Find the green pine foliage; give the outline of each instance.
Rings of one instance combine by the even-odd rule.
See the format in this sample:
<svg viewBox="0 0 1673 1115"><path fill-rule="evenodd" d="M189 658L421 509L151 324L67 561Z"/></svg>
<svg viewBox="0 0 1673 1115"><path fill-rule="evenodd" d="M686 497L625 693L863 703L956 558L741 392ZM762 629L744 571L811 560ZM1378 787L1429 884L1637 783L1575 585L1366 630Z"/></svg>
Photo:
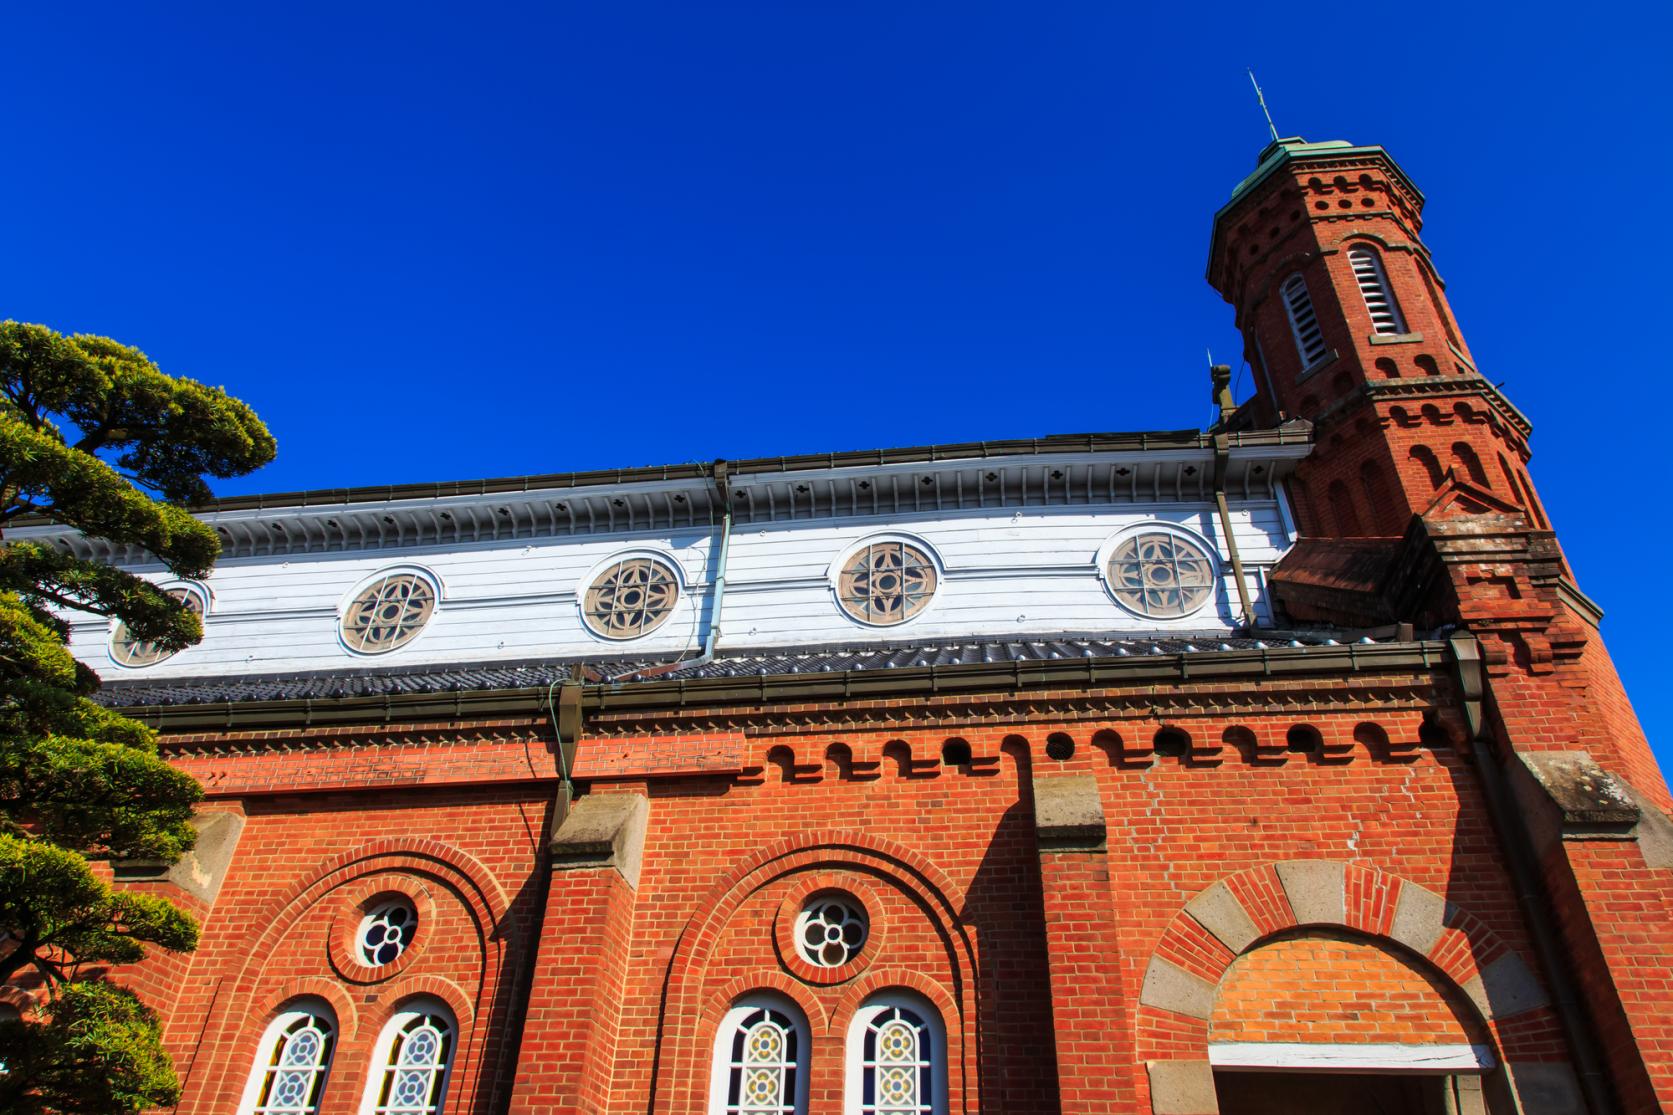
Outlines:
<svg viewBox="0 0 1673 1115"><path fill-rule="evenodd" d="M0 982L29 977L48 986L46 1002L26 1018L0 1019L0 1111L129 1113L174 1103L179 1090L155 1014L131 992L103 980L102 968L139 961L148 945L182 952L196 947L197 927L189 916L162 898L113 888L92 862L131 859L172 863L191 848L195 835L189 820L202 789L159 757L152 730L90 701L99 679L70 655L62 608L118 618L135 638L175 651L201 639L201 621L186 607L141 577L34 542L2 539L7 527L43 517L113 543L143 547L177 577L204 577L220 552L216 534L184 509L211 496L207 479L241 475L270 462L277 447L251 409L220 389L164 373L140 351L103 337L60 335L42 326L0 321Z"/></svg>

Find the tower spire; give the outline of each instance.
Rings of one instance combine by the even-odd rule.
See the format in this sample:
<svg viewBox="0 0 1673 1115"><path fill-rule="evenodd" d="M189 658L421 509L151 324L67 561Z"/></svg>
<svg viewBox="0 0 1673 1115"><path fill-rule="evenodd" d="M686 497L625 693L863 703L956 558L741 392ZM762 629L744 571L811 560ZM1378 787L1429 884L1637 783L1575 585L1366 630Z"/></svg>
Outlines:
<svg viewBox="0 0 1673 1115"><path fill-rule="evenodd" d="M1278 142L1280 137L1276 128L1260 87L1250 66L1247 71L1257 96L1257 100L1265 118L1273 141Z"/></svg>

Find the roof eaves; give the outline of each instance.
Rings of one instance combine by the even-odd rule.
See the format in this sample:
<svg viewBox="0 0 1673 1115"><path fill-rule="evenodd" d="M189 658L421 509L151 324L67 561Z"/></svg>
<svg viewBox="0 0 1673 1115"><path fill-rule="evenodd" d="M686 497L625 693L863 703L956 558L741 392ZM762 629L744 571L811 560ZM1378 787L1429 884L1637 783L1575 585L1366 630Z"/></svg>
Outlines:
<svg viewBox="0 0 1673 1115"><path fill-rule="evenodd" d="M706 481L715 471L712 461L683 464L467 480L307 490L225 497L191 507L196 514L300 508L502 494L663 481ZM731 475L753 475L800 471L1085 452L1143 452L1212 448L1212 436L1198 430L1176 430L1055 435L1040 438L1001 440L747 459L726 462ZM1234 447L1277 447L1307 444L1311 435L1293 430L1246 431L1233 435Z"/></svg>

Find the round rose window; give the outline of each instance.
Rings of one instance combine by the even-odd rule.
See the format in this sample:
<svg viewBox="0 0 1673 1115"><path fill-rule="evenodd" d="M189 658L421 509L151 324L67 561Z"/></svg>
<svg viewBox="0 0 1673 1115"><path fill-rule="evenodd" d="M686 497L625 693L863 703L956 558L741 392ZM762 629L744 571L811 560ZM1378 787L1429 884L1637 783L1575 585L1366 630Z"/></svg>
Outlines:
<svg viewBox="0 0 1673 1115"><path fill-rule="evenodd" d="M615 563L595 580L585 595L584 612L586 622L597 634L616 639L631 639L649 633L668 619L678 598L678 585L672 571L660 562L645 558L634 558Z"/></svg>
<svg viewBox="0 0 1673 1115"><path fill-rule="evenodd" d="M856 620L873 625L899 625L919 614L928 604L936 591L938 579L935 563L922 549L904 542L886 541L863 546L844 565L839 579L838 595L841 608Z"/></svg>
<svg viewBox="0 0 1673 1115"><path fill-rule="evenodd" d="M410 901L401 898L380 903L372 908L362 920L357 937L357 951L360 962L369 967L381 967L397 960L411 942L417 924L417 913Z"/></svg>
<svg viewBox="0 0 1673 1115"><path fill-rule="evenodd" d="M825 894L811 899L798 916L795 928L795 938L799 954L810 964L824 968L840 967L858 956L868 937L868 921L862 906L846 896Z"/></svg>
<svg viewBox="0 0 1673 1115"><path fill-rule="evenodd" d="M344 641L353 650L369 654L385 653L401 647L417 636L430 619L436 605L436 595L428 580L414 574L398 573L381 577L358 594L343 616L341 627Z"/></svg>
<svg viewBox="0 0 1673 1115"><path fill-rule="evenodd" d="M153 665L173 656L177 651L164 648L154 642L136 639L124 623L118 621L112 637L111 655L116 661L125 666L137 668ZM203 602L198 593L184 587L177 587L166 590L166 594L184 605L186 609L201 617L203 613Z"/></svg>
<svg viewBox="0 0 1673 1115"><path fill-rule="evenodd" d="M1145 616L1156 618L1177 618L1192 614L1212 598L1214 579L1214 562L1205 551L1185 537L1164 531L1149 531L1129 538L1120 544L1109 561L1107 573L1111 590L1124 606Z"/></svg>

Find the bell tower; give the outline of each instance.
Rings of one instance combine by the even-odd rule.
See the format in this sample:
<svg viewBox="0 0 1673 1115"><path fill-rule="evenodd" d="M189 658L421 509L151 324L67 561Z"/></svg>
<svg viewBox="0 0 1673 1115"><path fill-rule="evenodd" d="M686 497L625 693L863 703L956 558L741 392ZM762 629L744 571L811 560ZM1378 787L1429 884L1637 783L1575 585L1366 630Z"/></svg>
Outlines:
<svg viewBox="0 0 1673 1115"><path fill-rule="evenodd" d="M1424 197L1383 147L1287 138L1273 141L1215 218L1207 279L1233 306L1257 387L1255 418L1270 423L1300 417L1316 425L1319 448L1291 489L1303 535L1332 538L1401 536L1412 517L1456 505L1466 512L1513 515L1542 531L1550 526L1527 477L1529 422L1479 373L1444 292L1444 284L1420 236Z"/></svg>
<svg viewBox="0 0 1673 1115"><path fill-rule="evenodd" d="M1478 369L1421 238L1423 195L1381 146L1275 139L1215 217L1207 278L1234 309L1256 385L1256 396L1224 420L1232 428L1305 420L1313 426L1314 448L1289 485L1300 538L1270 574L1274 596L1290 621L1366 628L1387 623L1449 633L1466 720L1445 733L1502 808L1502 824L1523 834L1504 847L1538 846L1527 895L1551 914L1547 974L1573 971L1585 1019L1571 1040L1589 1110L1661 1110L1656 1097L1673 1098L1673 1071L1647 1036L1667 1017L1661 992L1638 993L1642 971L1673 972L1673 931L1632 937L1619 914L1649 894L1672 895L1655 832L1673 833L1673 801L1599 634L1601 613L1576 585L1528 476L1530 423ZM1607 845L1594 818L1604 787L1618 803Z"/></svg>

